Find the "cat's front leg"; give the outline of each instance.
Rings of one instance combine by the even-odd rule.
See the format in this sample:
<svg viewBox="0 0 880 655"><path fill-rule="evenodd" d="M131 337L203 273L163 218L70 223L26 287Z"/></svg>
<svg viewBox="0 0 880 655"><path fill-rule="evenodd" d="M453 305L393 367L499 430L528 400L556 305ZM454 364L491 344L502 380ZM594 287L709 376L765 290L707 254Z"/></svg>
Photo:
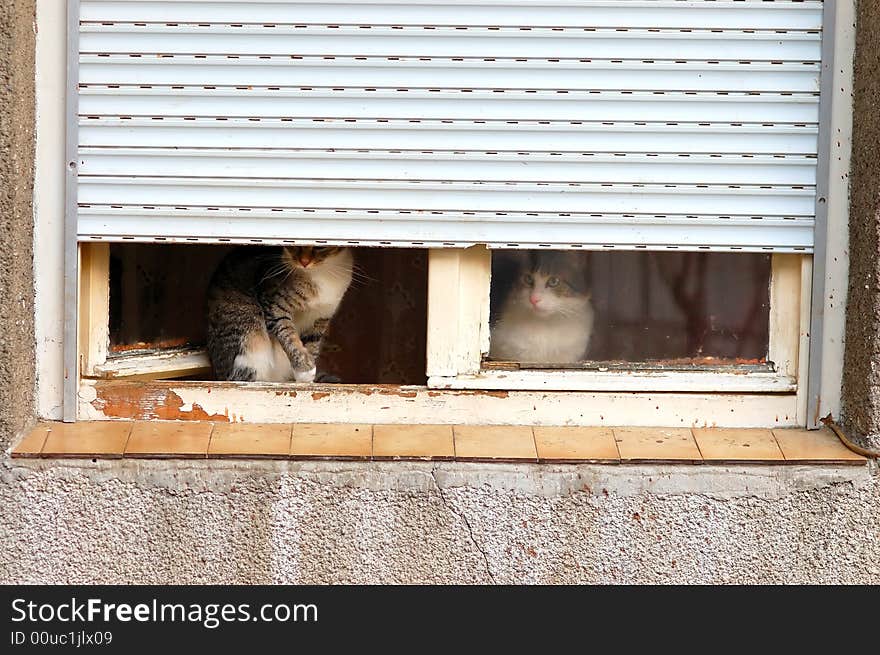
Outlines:
<svg viewBox="0 0 880 655"><path fill-rule="evenodd" d="M305 347L315 362L318 362L320 353L329 324L330 320L326 318L316 320L313 326L302 333L301 339ZM315 376L319 382L339 382L339 379L334 376L328 376L326 373Z"/></svg>
<svg viewBox="0 0 880 655"><path fill-rule="evenodd" d="M299 382L313 382L317 373L315 360L301 339L291 319L284 317L280 318L267 320L267 327L269 331L276 339L282 347L289 360L294 373L294 381Z"/></svg>
<svg viewBox="0 0 880 655"><path fill-rule="evenodd" d="M329 319L323 318L317 320L311 328L303 332L300 339L311 356L317 362L323 342L324 337L327 331L329 324Z"/></svg>

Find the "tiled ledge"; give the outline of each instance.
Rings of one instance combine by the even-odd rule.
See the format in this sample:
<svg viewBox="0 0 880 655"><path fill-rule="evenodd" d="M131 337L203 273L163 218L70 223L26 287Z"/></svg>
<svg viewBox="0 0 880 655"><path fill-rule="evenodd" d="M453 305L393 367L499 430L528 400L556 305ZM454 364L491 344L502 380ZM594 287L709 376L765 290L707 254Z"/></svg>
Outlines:
<svg viewBox="0 0 880 655"><path fill-rule="evenodd" d="M845 447L830 430L809 431L792 429L642 428L413 425L292 424L238 424L201 422L143 421L98 421L70 424L41 422L12 449L13 458L193 458L376 460L446 460L492 462L600 463L750 463L779 464L783 463L864 464L866 459Z"/></svg>

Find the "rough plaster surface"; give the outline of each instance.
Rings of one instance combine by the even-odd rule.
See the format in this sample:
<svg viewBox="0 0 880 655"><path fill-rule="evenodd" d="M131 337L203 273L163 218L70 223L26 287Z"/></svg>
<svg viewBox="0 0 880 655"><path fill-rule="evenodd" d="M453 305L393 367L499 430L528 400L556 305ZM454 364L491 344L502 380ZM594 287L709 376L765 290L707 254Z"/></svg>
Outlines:
<svg viewBox="0 0 880 655"><path fill-rule="evenodd" d="M880 476L870 467L568 466L380 463L178 463L146 462L29 463L2 468L0 535L0 582L213 583L750 583L880 583Z"/></svg>
<svg viewBox="0 0 880 655"><path fill-rule="evenodd" d="M847 311L845 370L843 389L843 409L846 426L869 447L880 448L880 255L880 132L880 48L877 43L880 32L880 3L862 0L858 3L856 52L854 66L854 112L850 220L850 274Z"/></svg>
<svg viewBox="0 0 880 655"><path fill-rule="evenodd" d="M34 142L34 0L4 0L0 5L0 72L2 79L0 87L0 381L0 449L8 445L10 438L25 426L33 413L34 379L34 351L32 247L33 223L32 203Z"/></svg>

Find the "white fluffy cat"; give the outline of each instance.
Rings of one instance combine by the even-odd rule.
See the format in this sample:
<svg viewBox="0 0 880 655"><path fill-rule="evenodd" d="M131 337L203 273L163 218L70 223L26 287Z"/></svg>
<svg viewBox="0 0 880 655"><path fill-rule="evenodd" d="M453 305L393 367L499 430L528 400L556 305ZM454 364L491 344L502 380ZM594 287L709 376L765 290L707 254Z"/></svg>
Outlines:
<svg viewBox="0 0 880 655"><path fill-rule="evenodd" d="M594 316L589 285L588 254L578 252L545 251L530 251L502 304L498 317L492 321L490 336L490 354L491 359L533 363L575 363L585 359L593 330Z"/></svg>

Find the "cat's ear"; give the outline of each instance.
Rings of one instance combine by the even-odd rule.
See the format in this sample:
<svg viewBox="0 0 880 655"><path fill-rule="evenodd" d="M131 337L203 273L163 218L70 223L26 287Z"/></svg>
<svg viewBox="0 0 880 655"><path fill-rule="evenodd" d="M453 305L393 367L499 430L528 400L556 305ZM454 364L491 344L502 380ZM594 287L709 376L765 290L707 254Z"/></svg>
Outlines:
<svg viewBox="0 0 880 655"><path fill-rule="evenodd" d="M522 274L530 269L531 264L530 262L531 258L530 251L522 250L495 250L492 254L492 267L493 285L501 285L508 287L516 284L516 282Z"/></svg>
<svg viewBox="0 0 880 655"><path fill-rule="evenodd" d="M498 249L492 251L492 258L494 263L506 268L523 268L529 261L529 251L524 250L504 249Z"/></svg>
<svg viewBox="0 0 880 655"><path fill-rule="evenodd" d="M574 285L588 292L591 288L592 276L592 257L590 251L576 250L568 250L559 252L559 256L569 274L579 282Z"/></svg>

